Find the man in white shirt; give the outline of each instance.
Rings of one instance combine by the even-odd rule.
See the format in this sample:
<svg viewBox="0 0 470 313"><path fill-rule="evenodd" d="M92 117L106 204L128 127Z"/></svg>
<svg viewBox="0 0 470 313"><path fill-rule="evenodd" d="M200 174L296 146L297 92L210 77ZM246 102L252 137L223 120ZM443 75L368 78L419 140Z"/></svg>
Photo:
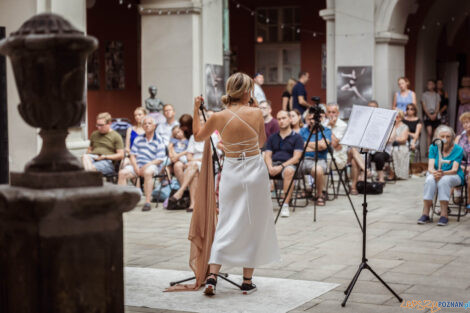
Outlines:
<svg viewBox="0 0 470 313"><path fill-rule="evenodd" d="M179 122L175 120L175 112L173 106L170 104L165 104L163 108L163 114L166 118L166 122L162 123L159 124L156 130L156 133L162 138L165 145L166 146L170 145L169 144L170 139L172 130L174 126L179 126Z"/></svg>
<svg viewBox="0 0 470 313"><path fill-rule="evenodd" d="M253 78L255 83L254 86L254 96L258 103L260 103L267 100L264 92L261 87L264 83L264 76L260 73L256 73Z"/></svg>
<svg viewBox="0 0 470 313"><path fill-rule="evenodd" d="M345 167L348 159L347 146L341 145L340 142L344 135L346 131L347 127L347 123L339 118L339 106L335 103L329 103L326 107L326 116L327 118L324 123L323 126L330 128L332 131L332 135L331 146L333 149L333 154L339 170ZM328 161L330 162L332 156L328 155Z"/></svg>

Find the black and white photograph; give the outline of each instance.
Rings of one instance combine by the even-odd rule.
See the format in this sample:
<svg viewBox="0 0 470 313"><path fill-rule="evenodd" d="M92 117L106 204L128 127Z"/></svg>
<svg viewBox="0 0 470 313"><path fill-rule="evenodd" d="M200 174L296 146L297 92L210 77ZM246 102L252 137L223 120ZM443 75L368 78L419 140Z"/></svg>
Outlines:
<svg viewBox="0 0 470 313"><path fill-rule="evenodd" d="M107 41L105 49L105 61L106 83L106 90L125 90L125 78L124 55L124 47L122 41Z"/></svg>
<svg viewBox="0 0 470 313"><path fill-rule="evenodd" d="M92 53L88 56L87 65L87 82L88 90L99 90L100 86L100 75L99 70L100 72L99 61L99 50L97 49Z"/></svg>
<svg viewBox="0 0 470 313"><path fill-rule="evenodd" d="M353 105L366 105L372 98L372 66L339 66L337 73L337 102L340 108L340 116L345 119L349 118Z"/></svg>
<svg viewBox="0 0 470 313"><path fill-rule="evenodd" d="M208 110L219 111L223 109L223 105L221 101L221 98L224 93L224 73L222 65L210 64L206 64L205 69L206 87L205 89L206 101L205 105Z"/></svg>

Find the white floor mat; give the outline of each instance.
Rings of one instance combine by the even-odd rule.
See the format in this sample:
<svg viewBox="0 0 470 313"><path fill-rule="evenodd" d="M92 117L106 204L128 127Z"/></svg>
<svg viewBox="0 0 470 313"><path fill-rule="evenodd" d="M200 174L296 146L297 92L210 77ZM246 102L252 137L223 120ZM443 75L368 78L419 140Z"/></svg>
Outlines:
<svg viewBox="0 0 470 313"><path fill-rule="evenodd" d="M202 290L193 292L162 292L165 288L169 286L169 282L184 279L192 276L192 272L149 268L125 267L125 304L131 306L197 312L212 313L233 312L282 313L287 312L337 287L337 284L311 281L271 278L254 276L254 282L259 290L249 295L242 295L236 287L219 278L215 297L208 297L203 295ZM241 275L231 275L228 277L237 283L241 283Z"/></svg>

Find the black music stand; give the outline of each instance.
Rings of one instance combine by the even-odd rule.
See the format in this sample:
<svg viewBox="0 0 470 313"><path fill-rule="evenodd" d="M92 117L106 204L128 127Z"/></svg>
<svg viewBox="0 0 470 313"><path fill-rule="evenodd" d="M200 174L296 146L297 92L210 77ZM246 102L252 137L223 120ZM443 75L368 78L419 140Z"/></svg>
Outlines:
<svg viewBox="0 0 470 313"><path fill-rule="evenodd" d="M362 204L363 210L362 233L362 260L356 273L344 293L346 295L341 305L344 307L363 269L368 269L401 303L403 300L372 268L369 264L366 256L367 222L367 172L369 157L369 149L373 149L379 151L383 151L392 133L396 115L396 112L385 112L392 110L376 109L367 109L354 106L351 114L350 123L346 132L347 135L351 126L351 132L355 134L345 140L346 134L343 138L342 144L347 144L349 142L353 146L360 148L360 153L365 155L364 178L364 186L363 191L364 195ZM358 134L357 129L358 120L364 130L363 134ZM362 124L363 117L365 117L364 121L366 125ZM374 113L379 113L376 119ZM380 142L379 145L374 142ZM367 140L363 141L366 136ZM373 111L375 110L383 110L381 111ZM358 115L356 119L356 111ZM384 117L384 114L389 116ZM370 140L374 141L371 143Z"/></svg>
<svg viewBox="0 0 470 313"><path fill-rule="evenodd" d="M391 288L370 266L367 262L368 262L366 255L366 250L367 218L367 195L366 191L367 185L367 172L368 156L369 152L361 149L361 154L365 154L365 159L364 188L363 193L364 191L363 205L362 203L363 211L362 234L362 261L355 275L347 288L344 292L346 296L344 300L341 305L344 307L358 279L360 274L363 269L368 269L388 290L401 302L404 300L394 292Z"/></svg>

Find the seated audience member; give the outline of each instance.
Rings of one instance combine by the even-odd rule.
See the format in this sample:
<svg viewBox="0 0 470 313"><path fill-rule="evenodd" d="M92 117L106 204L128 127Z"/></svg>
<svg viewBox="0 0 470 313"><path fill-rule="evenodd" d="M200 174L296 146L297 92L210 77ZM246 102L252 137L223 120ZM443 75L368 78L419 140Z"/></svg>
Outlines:
<svg viewBox="0 0 470 313"><path fill-rule="evenodd" d="M115 169L112 161L118 161L124 159L124 144L121 135L115 131L111 129L111 125L112 119L110 114L106 112L97 115L96 122L96 127L99 128L90 135L90 145L87 150L86 154L82 155L82 163L86 171L98 171L106 175L111 175L115 173Z"/></svg>
<svg viewBox="0 0 470 313"><path fill-rule="evenodd" d="M144 187L145 203L141 211L148 211L151 209L150 202L154 184L153 179L154 176L161 172L166 159L166 147L162 138L157 135L155 131L156 127L156 122L154 118L150 116L146 116L143 120L143 126L145 133L141 135L137 136L131 149L130 165L128 165L119 172L118 185L126 185L128 179L139 177L144 177Z"/></svg>
<svg viewBox="0 0 470 313"><path fill-rule="evenodd" d="M291 121L288 112L284 111L279 111L277 115L277 119L279 123L280 131L270 136L267 140L265 154L265 160L270 176L274 177L280 174L283 179L283 189L285 197L285 201L281 211L281 217L289 217L289 205L293 189L292 187L287 195L287 190L291 180L293 179L295 171L295 166L298 162L301 156L303 149L303 141L301 136L292 131L291 126Z"/></svg>
<svg viewBox="0 0 470 313"><path fill-rule="evenodd" d="M460 164L464 170L466 165L466 173L465 173L467 181L467 194L470 195L470 161L469 163L468 158L470 155L470 112L465 112L458 118L463 127L463 132L456 137L455 143L462 147L467 157L467 164L463 163ZM470 204L467 205L466 209L470 211Z"/></svg>
<svg viewBox="0 0 470 313"><path fill-rule="evenodd" d="M191 115L189 114L182 114L179 119L179 122L181 130L183 130L184 133L186 138L190 138L192 135L193 134L192 129L192 125L193 119Z"/></svg>
<svg viewBox="0 0 470 313"><path fill-rule="evenodd" d="M326 113L327 119L322 126L330 128L332 133L331 140L331 146L333 150L333 155L335 159L338 169L342 169L346 166L348 159L347 150L348 150L347 146L340 145L340 141L343 137L346 131L347 127L347 123L339 118L339 106L335 103L331 103L326 105ZM330 160L330 157L328 153L328 160Z"/></svg>
<svg viewBox="0 0 470 313"><path fill-rule="evenodd" d="M302 117L300 113L297 109L295 109L288 112L291 119L291 126L292 130L296 133L300 133L300 131L304 125L303 125L302 121Z"/></svg>
<svg viewBox="0 0 470 313"><path fill-rule="evenodd" d="M404 120L403 118L403 123L407 125L409 129L409 136L408 140L409 144L409 149L414 153L418 148L420 135L421 133L422 125L421 121L418 116L417 107L415 104L411 103L407 105Z"/></svg>
<svg viewBox="0 0 470 313"><path fill-rule="evenodd" d="M277 120L271 115L272 111L271 105L270 101L263 101L258 104L258 108L261 109L262 114L264 119L265 131L267 140L272 134L279 132L279 124Z"/></svg>
<svg viewBox="0 0 470 313"><path fill-rule="evenodd" d="M385 184L385 180L384 171L385 163L389 161L390 159L391 148L392 148L391 144L388 144L384 152L377 152L375 151L370 153L370 161L375 163L378 180L380 183ZM378 108L379 106L377 102L378 101L373 100L369 101L368 106Z"/></svg>
<svg viewBox="0 0 470 313"><path fill-rule="evenodd" d="M134 140L138 135L142 135L145 132L142 126L143 121L143 117L147 116L147 110L143 107L137 107L134 112L134 117L136 124L131 127L127 128L125 140L125 158L121 167L125 166L125 165L129 164L129 160L130 150L132 148Z"/></svg>
<svg viewBox="0 0 470 313"><path fill-rule="evenodd" d="M125 146L125 150L126 154L129 154L132 147L135 139L138 135L142 135L145 132L142 125L143 123L143 118L147 115L147 111L145 108L141 107L137 107L134 112L135 125L127 129Z"/></svg>
<svg viewBox="0 0 470 313"><path fill-rule="evenodd" d="M409 156L408 139L409 133L408 126L403 123L404 111L398 110L395 124L392 130L389 141L392 145L392 149L391 152L393 160L394 168L395 173L391 173L400 179L409 179ZM390 177L391 179L394 177Z"/></svg>
<svg viewBox="0 0 470 313"><path fill-rule="evenodd" d="M435 194L437 191L441 209L440 218L437 225L444 226L448 224L448 204L451 193L451 189L464 183L464 174L460 165L462 160L464 151L462 147L454 143L455 137L454 131L449 126L441 125L436 129L434 138L438 138L444 141L442 152L442 161L441 169L439 169L439 156L438 147L434 144L430 146L429 151L428 172L425 180L423 202L423 211L422 216L418 219L418 224L425 224L430 222L429 214Z"/></svg>
<svg viewBox="0 0 470 313"><path fill-rule="evenodd" d="M170 138L170 143L168 147L170 159L173 165L173 169L176 177L181 185L183 183L184 167L188 162L187 157L187 151L189 140L185 137L184 133L179 126L174 126L172 130L172 138Z"/></svg>
<svg viewBox="0 0 470 313"><path fill-rule="evenodd" d="M191 135L188 143L186 156L187 158L187 163L185 167L183 175L182 180L183 181L179 180L180 184L180 188L173 196L169 198L169 205L175 206L179 200L183 197L184 192L189 186L190 198L190 205L188 209L187 207L187 212L192 212L195 204L195 200L197 185L198 176L201 169L204 147L204 141L199 142L195 141L194 136L195 135ZM219 147L219 137L214 132L211 137L215 147ZM200 118L201 124L205 124L201 115ZM216 152L220 155L220 150Z"/></svg>
<svg viewBox="0 0 470 313"><path fill-rule="evenodd" d="M159 136L163 139L164 143L168 146L170 139L173 127L179 125L179 122L175 120L175 112L173 106L170 104L165 104L163 108L163 114L166 120L164 123L160 123L157 128L156 131Z"/></svg>
<svg viewBox="0 0 470 313"><path fill-rule="evenodd" d="M315 180L317 199L317 205L321 206L325 206L325 200L322 193L324 186L324 176L327 172L327 143L331 143L332 134L331 130L326 126L323 131L325 136L324 139L321 132L313 132L309 142L307 142L310 132L315 125L314 114L309 113L306 117L306 122L307 126L301 129L300 133L307 147L304 159L301 165L301 170L304 175L311 175ZM316 172L315 169L315 163L316 145L315 141L318 136L318 154Z"/></svg>
<svg viewBox="0 0 470 313"><path fill-rule="evenodd" d="M348 151L348 158L351 163L351 187L350 194L355 195L359 194L357 189L356 185L359 180L364 181L363 175L365 170L365 165L364 158L356 148L351 147ZM379 162L379 166L381 169L381 171L377 173L379 174L379 180L381 183L385 183L383 171L383 167L385 163L385 160L383 162ZM388 159L389 155L383 152L378 152L378 159L384 159ZM370 107L379 108L377 101L373 100L368 102L368 106ZM372 159L372 152L369 157Z"/></svg>

